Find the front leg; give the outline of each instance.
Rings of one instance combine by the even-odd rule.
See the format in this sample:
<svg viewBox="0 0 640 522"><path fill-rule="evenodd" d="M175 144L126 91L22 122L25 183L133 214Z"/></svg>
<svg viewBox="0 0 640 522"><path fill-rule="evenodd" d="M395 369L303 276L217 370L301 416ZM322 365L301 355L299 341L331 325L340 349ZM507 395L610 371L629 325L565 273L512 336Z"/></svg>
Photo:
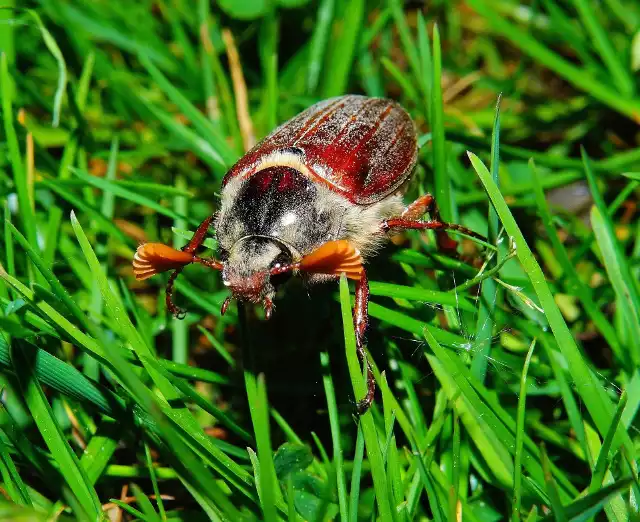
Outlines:
<svg viewBox="0 0 640 522"><path fill-rule="evenodd" d="M195 253L205 240L214 215L210 215L201 222L191 239L181 250L186 253L193 254L193 258L192 262L196 262L217 270L222 270L222 264L218 261L214 259L204 259L195 255ZM182 319L186 316L186 312L178 307L173 300L173 296L175 280L182 271L184 267L180 267L171 274L168 281L165 294L165 299L167 308L172 315L178 319Z"/></svg>
<svg viewBox="0 0 640 522"><path fill-rule="evenodd" d="M353 312L353 316L356 339L356 347L359 358L362 363L367 365L367 392L364 398L358 402L356 408L359 415L364 414L370 407L374 399L375 389L375 379L371 367L366 358L365 345L365 335L368 325L368 321L369 317L368 313L369 287L366 273L363 269L360 279L356 282L355 300L355 304Z"/></svg>

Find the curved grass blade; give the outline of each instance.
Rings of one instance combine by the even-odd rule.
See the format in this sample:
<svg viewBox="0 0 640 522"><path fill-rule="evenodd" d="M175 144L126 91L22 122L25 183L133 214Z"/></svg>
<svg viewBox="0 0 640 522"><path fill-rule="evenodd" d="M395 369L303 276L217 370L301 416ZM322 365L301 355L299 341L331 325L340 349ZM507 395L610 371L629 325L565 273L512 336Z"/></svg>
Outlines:
<svg viewBox="0 0 640 522"><path fill-rule="evenodd" d="M13 366L23 393L24 399L43 438L58 466L61 474L78 501L83 511L77 514L80 518L87 517L96 521L101 515L101 505L96 492L88 479L75 454L66 441L61 428L57 421L35 374L35 362L33 358L34 352L24 343L16 342L12 355Z"/></svg>
<svg viewBox="0 0 640 522"><path fill-rule="evenodd" d="M517 255L534 288L555 337L562 352L566 359L577 389L603 437L606 433L613 417L613 408L610 400L585 361L555 301L541 268L537 262L504 199L493 181L489 172L478 157L469 151L469 157L474 168L481 180L508 234L515 242ZM616 434L615 445L624 444L629 452L633 452L631 440L624 430L619 429Z"/></svg>
<svg viewBox="0 0 640 522"><path fill-rule="evenodd" d="M358 418L362 429L369 460L371 464L376 500L379 510L381 522L393 522L391 507L389 500L386 473L381 452L379 437L373 419L371 409ZM347 361L354 393L357 398L364 397L366 393L366 387L356 353L355 336L352 317L348 283L344 273L340 280L340 300Z"/></svg>
<svg viewBox="0 0 640 522"><path fill-rule="evenodd" d="M513 498L512 521L516 522L520 520L520 513L522 493L522 470L521 466L523 451L525 424L527 381L527 377L532 355L537 341L534 339L531 344L526 356L522 372L520 387L520 391L518 399L517 418L516 447L514 459L514 479Z"/></svg>

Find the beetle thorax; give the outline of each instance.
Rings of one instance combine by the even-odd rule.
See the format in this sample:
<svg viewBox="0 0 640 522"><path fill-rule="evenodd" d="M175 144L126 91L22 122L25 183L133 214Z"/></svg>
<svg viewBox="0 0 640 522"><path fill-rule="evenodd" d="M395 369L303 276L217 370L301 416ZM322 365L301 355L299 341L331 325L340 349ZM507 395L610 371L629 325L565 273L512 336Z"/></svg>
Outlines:
<svg viewBox="0 0 640 522"><path fill-rule="evenodd" d="M269 276L269 270L277 265L299 261L302 256L337 235L340 228L343 211L334 205L327 208L321 199L322 188L297 170L286 166L273 166L260 171L245 179L234 179L224 187L221 210L218 216L216 230L221 256L225 266L222 277L236 298L257 302L274 296L275 288Z"/></svg>

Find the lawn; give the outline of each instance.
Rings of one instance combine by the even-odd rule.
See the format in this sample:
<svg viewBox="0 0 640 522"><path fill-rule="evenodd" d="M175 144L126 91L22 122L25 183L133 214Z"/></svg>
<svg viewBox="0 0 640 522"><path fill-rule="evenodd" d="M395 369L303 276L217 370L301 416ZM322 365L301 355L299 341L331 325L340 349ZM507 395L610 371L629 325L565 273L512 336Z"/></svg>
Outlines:
<svg viewBox="0 0 640 522"><path fill-rule="evenodd" d="M0 158L0 520L169 520L358 522L640 520L638 468L640 383L640 4L635 0L432 0L165 0L5 1L0 12L0 91L2 118ZM409 111L419 132L419 161L405 195L407 203L426 191L436 195L443 218L482 234L486 242L451 232L460 245L456 257L438 251L432 234L413 231L398 235L367 265L371 292L367 355L378 384L373 408L359 417L354 406L365 393L351 316L354 288L348 280L307 288L293 280L278 293L272 319L266 321L262 307L233 302L224 316L219 310L228 293L218 273L190 265L176 282L175 302L188 312L182 321L168 313L163 296L167 275L136 282L131 262L139 243L153 241L183 247L201 221L218 208L222 177L254 142L316 101L348 93L393 98ZM216 239L208 237L202 255L215 255Z"/></svg>

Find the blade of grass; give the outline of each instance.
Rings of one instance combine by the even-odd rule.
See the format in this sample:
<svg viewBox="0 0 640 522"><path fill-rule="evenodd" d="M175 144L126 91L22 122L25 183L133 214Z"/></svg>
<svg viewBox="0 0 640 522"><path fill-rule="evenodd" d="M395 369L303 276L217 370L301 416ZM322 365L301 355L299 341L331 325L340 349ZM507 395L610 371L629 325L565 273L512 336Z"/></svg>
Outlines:
<svg viewBox="0 0 640 522"><path fill-rule="evenodd" d="M640 299L635 282L633 278L625 257L615 235L611 221L607 214L603 215L597 205L591 209L591 220L596 239L604 260L604 265L614 290L629 333L626 337L628 342L633 366L637 367L640 363Z"/></svg>
<svg viewBox="0 0 640 522"><path fill-rule="evenodd" d="M103 419L97 429L96 433L92 436L83 453L80 462L91 484L95 485L100 478L105 472L119 444L119 439L121 426L116 422L110 419Z"/></svg>
<svg viewBox="0 0 640 522"><path fill-rule="evenodd" d="M278 120L279 93L278 84L278 54L279 32L279 18L275 7L272 7L262 21L260 27L260 38L261 44L259 47L261 65L265 79L264 94L264 99L263 103L266 108L266 125L267 131L273 130L277 126Z"/></svg>
<svg viewBox="0 0 640 522"><path fill-rule="evenodd" d="M620 481L610 484L593 494L588 495L577 500L568 505L563 508L565 516L573 521L584 521L589 520L600 512L612 498L624 492L632 482L632 479L622 479ZM551 522L558 519L553 513L540 520L540 522ZM609 520L613 520L608 512ZM623 512L623 516L629 514Z"/></svg>
<svg viewBox="0 0 640 522"><path fill-rule="evenodd" d="M321 71L324 60L335 8L335 0L321 0L318 7L318 13L311 40L310 54L307 77L307 89L309 94L313 94L317 89Z"/></svg>
<svg viewBox="0 0 640 522"><path fill-rule="evenodd" d="M471 312L475 312L476 308L471 302L462 296L456 296L448 292L444 292L416 287L403 286L384 282L370 281L370 294L376 296L383 296L398 299L406 299L412 301L419 301L422 303L435 303L445 305L458 306L460 310Z"/></svg>
<svg viewBox="0 0 640 522"><path fill-rule="evenodd" d="M619 424L627 402L627 395L625 391L621 397L616 409L612 423L604 439L594 466L593 467L592 476L588 490L590 494L596 493L598 489L602 487L605 473L607 469L607 463L610 462L609 453L615 433Z"/></svg>
<svg viewBox="0 0 640 522"><path fill-rule="evenodd" d="M471 365L472 373L481 383L485 379L490 355L495 323L493 315L499 298L498 294L503 292L502 287L499 288L493 278L488 278L483 281L478 306L475 337L474 342L475 346L473 351L474 355ZM500 112L501 96L499 96L496 104L495 115L492 133L491 156L490 170L494 183L499 187L500 139ZM499 247L498 238L499 228L498 215L493 207L489 205L488 216L488 231L487 238L489 243ZM489 271L499 265L498 258L501 250L497 250L491 259L487 261L486 269Z"/></svg>
<svg viewBox="0 0 640 522"><path fill-rule="evenodd" d="M0 439L0 469L3 481L3 485L5 486L9 497L11 501L17 504L27 506L33 506L28 490L23 481L8 450L7 445ZM0 337L0 344L4 341Z"/></svg>
<svg viewBox="0 0 640 522"><path fill-rule="evenodd" d="M471 163L486 189L507 233L515 241L517 255L531 282L560 348L567 361L576 387L603 437L606 432L613 416L613 409L610 400L585 362L575 341L556 303L542 271L526 242L512 214L485 166L477 156L469 152ZM616 445L624 444L628 451L632 452L630 439L623 430L619 429L616 434Z"/></svg>
<svg viewBox="0 0 640 522"><path fill-rule="evenodd" d="M27 9L26 11L34 20L41 34L46 47L53 56L58 66L58 80L56 90L54 95L52 127L58 127L60 123L60 116L63 99L66 90L67 82L67 69L64 57L56 41L43 23L39 15L35 10Z"/></svg>
<svg viewBox="0 0 640 522"><path fill-rule="evenodd" d="M544 444L542 444L540 448L542 466L544 471L546 487L551 509L555 517L556 522L567 522L568 519L561 502L555 482L551 473L550 462Z"/></svg>
<svg viewBox="0 0 640 522"><path fill-rule="evenodd" d="M214 124L195 107L162 73L146 55L140 55L139 58L141 63L149 73L155 84L157 84L167 96L192 123L197 132L209 143L220 159L224 170L234 163L237 158L236 154L229 146Z"/></svg>
<svg viewBox="0 0 640 522"><path fill-rule="evenodd" d="M524 364L520 384L520 390L518 399L517 418L516 445L514 460L514 476L513 499L512 516L511 518L513 522L518 522L521 517L520 511L521 507L522 489L522 469L521 465L523 453L526 406L527 379L529 367L535 346L536 340L534 339L531 344L527 353Z"/></svg>
<svg viewBox="0 0 640 522"><path fill-rule="evenodd" d="M77 169L73 169L74 175L85 182L106 192L110 192L119 197L128 200L145 207L150 208L163 215L177 220L182 224L184 219L191 225L196 226L199 224L196 219L191 219L177 213L169 208L164 207L150 198L141 195L127 188L120 184L115 183L106 179L93 176L86 172Z"/></svg>
<svg viewBox="0 0 640 522"><path fill-rule="evenodd" d="M158 522L161 520L154 508L150 500L147 495L143 492L141 488L134 483L130 486L132 486L132 491L136 499L138 505L142 511L143 515L143 520L150 522Z"/></svg>
<svg viewBox="0 0 640 522"><path fill-rule="evenodd" d="M380 448L378 434L372 416L371 409L359 417L359 421L363 432L369 460L371 464L375 493L381 521L386 522L392 522L391 506L389 502L386 475ZM346 276L342 275L340 281L340 299L347 360L354 393L357 399L366 395L366 387L357 358L349 292Z"/></svg>
<svg viewBox="0 0 640 522"><path fill-rule="evenodd" d="M540 339L549 361L561 394L570 423L575 433L576 438L583 450L586 459L592 464L591 459L591 453L588 449L581 410L576 401L571 387L565 375L565 371L561 366L561 359L564 357L552 347L552 342L548 335L542 335Z"/></svg>
<svg viewBox="0 0 640 522"><path fill-rule="evenodd" d="M634 95L634 82L628 71L624 67L619 59L619 55L613 46L607 35L607 31L601 24L592 6L587 0L575 0L575 6L579 14L583 24L592 40L594 45L612 77L613 83L620 91L623 96L630 97Z"/></svg>
<svg viewBox="0 0 640 522"><path fill-rule="evenodd" d="M366 10L365 0L348 0L339 4L342 9L335 18L332 29L332 44L327 53L327 63L326 68L332 72L325 76L322 88L323 97L328 98L344 94L347 87L348 80L352 70L353 61Z"/></svg>
<svg viewBox="0 0 640 522"><path fill-rule="evenodd" d="M621 361L626 361L626 356L622 350L615 330L593 300L590 289L581 281L575 269L575 265L571 262L567 253L559 238L553 223L553 218L540 183L540 177L534 164L531 160L529 165L533 180L537 204L546 233L553 247L556 258L563 268L563 274L567 281L567 291L572 295L577 296L585 309L607 341L609 345Z"/></svg>
<svg viewBox="0 0 640 522"><path fill-rule="evenodd" d="M101 505L95 490L89 481L74 452L67 443L63 432L56 420L50 405L35 375L33 356L34 352L26 344L17 342L11 355L13 363L25 401L41 434L44 441L56 462L65 481L77 499L83 511L77 515L97 520L101 514Z"/></svg>
<svg viewBox="0 0 640 522"><path fill-rule="evenodd" d="M98 279L107 310L119 326L121 336L129 343L162 394L164 405L151 406L161 399L147 400L147 412L154 413L159 407L164 415L159 418L165 423L165 416L189 438L190 443L195 445L207 458L207 462L240 491L249 496L246 487L252 483L250 475L211 442L186 407L172 408L168 406L173 401L180 400L180 394L170 381L147 361L156 359L129 318L122 303L112 291L105 274L101 271L98 260L76 216L72 213L71 218L72 224L80 245L89 265ZM212 478L202 465L198 465L202 470L203 478L192 476L196 483L202 485L209 483L208 490L218 504L222 506L227 513L238 513L215 483L211 485ZM120 366L119 371L121 376L125 371L131 383L140 389L141 398L146 392L144 387L140 388L139 379ZM167 429L164 433L174 445L183 448L184 442ZM111 359L115 358L116 354L112 352Z"/></svg>
<svg viewBox="0 0 640 522"><path fill-rule="evenodd" d="M22 226L29 242L33 248L38 249L37 239L35 210L30 195L29 183L24 168L17 135L15 129L12 102L13 95L12 90L13 80L8 70L7 58L3 51L0 56L0 78L4 129L12 172L18 198L18 207Z"/></svg>
<svg viewBox="0 0 640 522"><path fill-rule="evenodd" d="M186 364L189 356L188 350L189 342L189 327L185 322L169 315L169 320L172 332L172 358L174 362L179 363ZM188 216L188 201L186 197L180 196L173 197L173 208L177 216ZM174 220L174 227L180 229L186 228L187 224L187 219L175 217ZM186 189L186 181L182 175L178 175L176 181L176 185L180 188ZM183 246L178 237L174 235L173 240L173 244L174 248L179 249Z"/></svg>
<svg viewBox="0 0 640 522"><path fill-rule="evenodd" d="M441 46L439 30L436 23L433 34L433 76L431 114L432 120L432 137L435 196L442 218L446 222L450 222L453 217L451 183L447 170L446 147L444 124L444 114L442 92L442 65Z"/></svg>
<svg viewBox="0 0 640 522"><path fill-rule="evenodd" d="M360 489L362 474L362 466L364 454L365 443L362 426L358 424L357 429L357 434L355 446L355 451L353 459L353 465L350 489L349 514L348 520L351 522L358 522L358 507L360 504Z"/></svg>
<svg viewBox="0 0 640 522"><path fill-rule="evenodd" d="M268 407L264 375L260 374L257 379L250 375L246 376L247 389L254 432L258 450L259 472L258 482L260 489L260 501L265 521L269 522L277 520L275 499L276 495L277 482L271 447Z"/></svg>
<svg viewBox="0 0 640 522"><path fill-rule="evenodd" d="M341 520L347 522L348 520L347 493L343 462L344 463L341 441L340 425L334 387L329 364L329 354L326 352L321 352L320 357L321 364L323 371L323 383L327 400L327 405L329 416L333 449L333 465L335 469L338 495L338 500Z"/></svg>
<svg viewBox="0 0 640 522"><path fill-rule="evenodd" d="M488 20L493 29L507 38L524 53L553 71L570 83L576 88L587 93L620 113L636 121L640 118L640 101L622 96L612 88L600 82L589 72L573 64L548 48L533 37L503 18L484 0L470 0L470 5L480 14Z"/></svg>

